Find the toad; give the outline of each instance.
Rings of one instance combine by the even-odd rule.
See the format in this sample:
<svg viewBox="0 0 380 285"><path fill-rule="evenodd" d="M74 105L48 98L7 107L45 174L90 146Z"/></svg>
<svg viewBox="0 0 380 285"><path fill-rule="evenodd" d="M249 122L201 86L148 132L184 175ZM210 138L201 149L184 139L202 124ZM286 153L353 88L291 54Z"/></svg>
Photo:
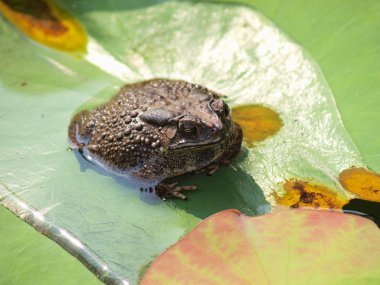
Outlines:
<svg viewBox="0 0 380 285"><path fill-rule="evenodd" d="M155 79L123 86L118 94L112 98L106 103L90 111L86 110L80 112L73 117L68 128L68 132L71 148L76 149L89 161L115 174L129 178L143 189L153 191L162 198L173 197L186 198L181 191L188 190L195 190L197 186L179 186L175 183L168 184L163 180L190 172L206 171L211 175L223 165L227 165L238 155L242 141L242 131L239 125L232 121L228 105L222 100L222 96L202 86L178 80Z"/></svg>

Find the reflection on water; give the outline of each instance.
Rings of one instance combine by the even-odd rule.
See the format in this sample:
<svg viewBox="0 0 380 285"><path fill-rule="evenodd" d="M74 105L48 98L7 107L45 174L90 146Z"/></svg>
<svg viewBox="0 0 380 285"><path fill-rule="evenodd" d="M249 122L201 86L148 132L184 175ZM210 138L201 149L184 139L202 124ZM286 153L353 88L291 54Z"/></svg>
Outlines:
<svg viewBox="0 0 380 285"><path fill-rule="evenodd" d="M100 175L104 176L111 177L119 184L125 187L125 191L139 191L141 200L148 204L155 205L159 204L164 202L160 198L153 194L148 192L140 192L141 185L137 182L129 179L125 177L118 176L106 171L105 169L96 165L92 162L88 160L77 150L73 150L78 161L80 166L80 171L83 172L89 171L93 171ZM114 189L109 189L110 193Z"/></svg>
<svg viewBox="0 0 380 285"><path fill-rule="evenodd" d="M263 193L261 189L254 180L251 175L247 174L244 169L238 166L240 161L244 160L247 151L243 150L235 163L230 166L224 167L210 177L205 174L190 174L180 177L181 184L186 185L194 185L199 186L197 190L188 194L189 201L177 200L170 200L171 205L182 209L202 219L220 211L227 209L237 209L248 215L259 215L270 212L271 208L270 204L266 201Z"/></svg>
<svg viewBox="0 0 380 285"><path fill-rule="evenodd" d="M251 176L238 166L240 161L244 160L248 152L246 149L242 149L241 153L232 166L223 167L213 175L209 176L204 173L192 174L188 174L169 179L165 182L179 181L179 185L194 185L198 187L197 191L186 192L187 200L174 199L167 199L165 202L173 207L181 209L201 219L203 219L222 210L233 208L239 210L248 215L260 215L270 212L271 208L270 204L266 201L262 191ZM126 178L114 175L84 159L78 151L74 151L77 158L80 163L81 172L87 171L90 169L101 175L112 177L120 184L125 185L125 191L140 191L140 185L137 183ZM140 199L146 203L153 205L163 203L163 201L153 194L148 192L140 192ZM109 191L114 191L110 188Z"/></svg>

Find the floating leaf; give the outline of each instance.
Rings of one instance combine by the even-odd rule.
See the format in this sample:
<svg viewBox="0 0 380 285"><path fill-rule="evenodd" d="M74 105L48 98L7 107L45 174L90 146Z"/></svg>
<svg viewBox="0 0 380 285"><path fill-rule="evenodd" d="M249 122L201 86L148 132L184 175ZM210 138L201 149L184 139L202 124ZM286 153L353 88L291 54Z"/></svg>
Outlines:
<svg viewBox="0 0 380 285"><path fill-rule="evenodd" d="M253 214L269 212L271 208L265 198L274 205L273 192L282 191L280 183L290 178L305 179L311 177L328 187L336 186L339 173L351 166L364 166L362 159L341 124L332 95L322 75L306 53L268 20L249 7L236 5L182 1L73 1L65 0L58 3L78 19L89 33L88 53L80 59L32 44L1 17L0 22L0 61L1 73L0 92L4 98L2 102L0 128L2 132L0 162L1 201L15 213L58 242L77 256L103 280L111 280L136 282L139 271L156 256L186 233L200 219L214 212L232 207ZM259 104L278 111L284 126L275 134L259 143L250 150L244 149L236 163L212 177L197 175L184 178L181 182L192 180L201 188L190 196L188 202L176 201L164 203L152 195L142 194L134 186L100 171L67 150L67 127L73 112L82 104L97 95L113 95L122 84L154 77L178 78L199 83L226 95L231 106ZM345 193L343 188L338 188L339 195Z"/></svg>
<svg viewBox="0 0 380 285"><path fill-rule="evenodd" d="M53 241L40 234L1 205L0 210L0 223L1 233L0 246L3 250L0 251L0 261L1 267L0 284L13 284L17 285L28 284L48 285L55 284L75 285L82 284L101 284L94 275L83 267L73 256L63 250Z"/></svg>
<svg viewBox="0 0 380 285"><path fill-rule="evenodd" d="M245 216L234 210L225 210L203 221L192 231L181 240L166 251L155 260L147 271L142 280L141 285L179 285L183 284L214 285L232 284L237 285L260 284L295 284L378 284L380 280L380 232L374 223L366 219L355 216L332 212L305 210L295 210L279 212L258 217L251 217Z"/></svg>

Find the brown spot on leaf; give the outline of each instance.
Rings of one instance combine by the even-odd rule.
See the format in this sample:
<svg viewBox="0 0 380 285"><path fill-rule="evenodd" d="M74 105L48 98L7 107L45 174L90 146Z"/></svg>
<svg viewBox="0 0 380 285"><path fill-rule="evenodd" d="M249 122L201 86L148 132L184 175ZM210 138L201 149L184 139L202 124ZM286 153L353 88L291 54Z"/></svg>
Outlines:
<svg viewBox="0 0 380 285"><path fill-rule="evenodd" d="M31 1L27 0L0 0L0 12L12 23L28 36L41 43L57 49L68 51L81 51L85 50L86 42L86 36L83 29L77 21L69 14L56 6L52 0L35 0Z"/></svg>
<svg viewBox="0 0 380 285"><path fill-rule="evenodd" d="M232 114L233 120L241 126L243 130L244 139L249 147L253 146L255 142L259 142L262 141L278 132L281 128L283 124L282 120L277 112L267 107L259 105L248 105L244 106L237 107L232 110Z"/></svg>
<svg viewBox="0 0 380 285"><path fill-rule="evenodd" d="M290 207L291 208L301 208L305 207L312 208L335 209L340 209L348 202L347 198L340 196L328 187L321 185L313 184L309 182L305 181L297 180L287 180L284 184L285 195L281 196L274 196L278 204Z"/></svg>
<svg viewBox="0 0 380 285"><path fill-rule="evenodd" d="M355 194L360 198L372 201L380 202L380 175L376 173L363 168L352 167L343 171L339 176L339 180L342 186L348 191Z"/></svg>
<svg viewBox="0 0 380 285"><path fill-rule="evenodd" d="M39 0L28 1L26 0L2 0L13 12L19 14L19 16L23 18L32 26L46 33L51 35L58 36L66 32L67 28L53 15L51 10L45 1Z"/></svg>

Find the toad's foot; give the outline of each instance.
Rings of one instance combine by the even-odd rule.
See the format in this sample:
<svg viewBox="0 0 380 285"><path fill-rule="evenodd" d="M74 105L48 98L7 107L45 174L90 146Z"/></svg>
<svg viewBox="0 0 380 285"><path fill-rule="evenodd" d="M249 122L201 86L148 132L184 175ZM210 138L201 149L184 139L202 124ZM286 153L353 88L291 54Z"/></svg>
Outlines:
<svg viewBox="0 0 380 285"><path fill-rule="evenodd" d="M185 200L188 198L180 192L183 191L193 191L197 189L197 186L175 186L179 183L178 182L174 182L169 184L160 183L155 186L154 190L157 195L161 198L165 198L174 197L179 198ZM149 188L150 192L152 192L153 188Z"/></svg>

